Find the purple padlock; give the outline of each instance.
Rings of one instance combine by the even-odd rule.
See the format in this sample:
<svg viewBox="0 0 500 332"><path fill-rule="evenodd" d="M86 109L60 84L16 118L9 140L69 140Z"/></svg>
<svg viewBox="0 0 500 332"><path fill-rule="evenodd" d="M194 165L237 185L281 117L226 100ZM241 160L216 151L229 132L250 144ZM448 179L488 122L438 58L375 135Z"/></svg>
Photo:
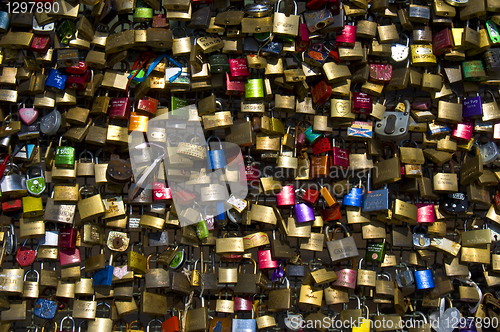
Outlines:
<svg viewBox="0 0 500 332"><path fill-rule="evenodd" d="M315 217L313 208L308 205L304 203L297 203L299 204L295 204L295 213L298 224L299 223L314 221Z"/></svg>
<svg viewBox="0 0 500 332"><path fill-rule="evenodd" d="M293 185L285 185L287 186L282 186L282 191L277 194L276 196L277 202L277 206L280 207L284 207L291 206L295 205L296 201L295 200L295 190Z"/></svg>
<svg viewBox="0 0 500 332"><path fill-rule="evenodd" d="M463 105L463 118L482 118L482 113L483 115L482 108L481 98L478 94L477 96L465 98L462 103Z"/></svg>

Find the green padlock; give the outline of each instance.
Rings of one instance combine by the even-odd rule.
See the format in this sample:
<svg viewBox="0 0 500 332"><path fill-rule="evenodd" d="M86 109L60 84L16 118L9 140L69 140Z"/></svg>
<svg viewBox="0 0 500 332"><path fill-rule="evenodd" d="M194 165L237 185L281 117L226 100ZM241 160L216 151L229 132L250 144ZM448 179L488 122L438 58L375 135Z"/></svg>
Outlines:
<svg viewBox="0 0 500 332"><path fill-rule="evenodd" d="M171 96L171 115L177 118L181 118L188 119L189 117L189 112L187 108L189 105L189 100L173 96ZM178 110L183 109L180 111Z"/></svg>
<svg viewBox="0 0 500 332"><path fill-rule="evenodd" d="M177 269L183 265L185 259L185 255L183 250L180 250L175 253L174 257L169 265L172 269Z"/></svg>
<svg viewBox="0 0 500 332"><path fill-rule="evenodd" d="M262 78L249 78L245 84L245 99L255 99L264 98L264 82Z"/></svg>
<svg viewBox="0 0 500 332"><path fill-rule="evenodd" d="M152 8L147 6L147 4L143 1L138 0L140 1L137 1L135 10L133 16L133 21L134 23L143 22L147 22L152 21L153 17L153 10Z"/></svg>
<svg viewBox="0 0 500 332"><path fill-rule="evenodd" d="M33 166L28 169L26 176L26 183L28 192L32 195L38 196L42 194L46 188L46 184L42 168L39 166Z"/></svg>
<svg viewBox="0 0 500 332"><path fill-rule="evenodd" d="M56 149L56 153L55 155L54 162L56 167L69 168L74 168L75 166L75 149L74 147L66 146L62 146L62 136L59 140L59 145Z"/></svg>
<svg viewBox="0 0 500 332"><path fill-rule="evenodd" d="M482 61L480 60L472 60L470 61L466 61L462 62L462 66L463 70L464 78L467 81L483 81L488 79L488 75L487 75Z"/></svg>
<svg viewBox="0 0 500 332"><path fill-rule="evenodd" d="M230 68L228 56L225 54L218 53L216 54L210 55L208 59L210 67L210 71L212 74L223 73L228 73L230 72Z"/></svg>
<svg viewBox="0 0 500 332"><path fill-rule="evenodd" d="M384 242L372 242L367 244L365 259L368 261L377 262L381 263L384 261L386 249L386 244L384 239Z"/></svg>
<svg viewBox="0 0 500 332"><path fill-rule="evenodd" d="M58 36L61 43L66 45L75 37L76 29L76 25L74 21L72 20L65 20L60 24L59 24L56 31Z"/></svg>
<svg viewBox="0 0 500 332"><path fill-rule="evenodd" d="M144 69L141 68L137 74L136 76L135 74L137 71L137 69L132 70L131 73L132 76L135 75L134 78L144 78L145 74L145 73ZM135 86L139 84L139 83L133 80L130 80L130 85Z"/></svg>

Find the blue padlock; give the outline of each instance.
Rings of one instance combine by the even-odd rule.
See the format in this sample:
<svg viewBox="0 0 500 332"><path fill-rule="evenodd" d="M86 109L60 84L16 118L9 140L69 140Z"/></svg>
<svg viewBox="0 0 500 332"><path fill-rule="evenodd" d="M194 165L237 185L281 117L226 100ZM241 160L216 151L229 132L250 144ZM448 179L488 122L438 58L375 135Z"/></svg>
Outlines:
<svg viewBox="0 0 500 332"><path fill-rule="evenodd" d="M427 268L423 270L415 270L414 274L417 290L426 290L435 288L435 285L432 271L429 267L425 267Z"/></svg>
<svg viewBox="0 0 500 332"><path fill-rule="evenodd" d="M351 188L351 190L343 199L343 204L344 206L348 206L361 207L363 204L363 190L361 187L361 178L360 180L359 187L355 187Z"/></svg>
<svg viewBox="0 0 500 332"><path fill-rule="evenodd" d="M37 317L50 320L54 318L57 310L57 306L56 302L51 300L40 298L39 297L36 301L34 309L34 315Z"/></svg>
<svg viewBox="0 0 500 332"><path fill-rule="evenodd" d="M322 137L322 133L313 132L313 126L311 126L307 128L304 133L308 142L312 144L313 143L321 137Z"/></svg>
<svg viewBox="0 0 500 332"><path fill-rule="evenodd" d="M224 202L217 202L216 204L217 216L217 220L220 221L224 221L225 219L225 209Z"/></svg>
<svg viewBox="0 0 500 332"><path fill-rule="evenodd" d="M462 106L463 118L482 118L482 114L483 114L481 98L477 92L477 96L463 98L465 99L462 102Z"/></svg>
<svg viewBox="0 0 500 332"><path fill-rule="evenodd" d="M10 15L8 12L4 11L0 11L0 32L7 32L8 28L9 30L10 22Z"/></svg>
<svg viewBox="0 0 500 332"><path fill-rule="evenodd" d="M208 155L207 153L208 161L208 166L209 170L221 169L225 167L226 165L226 159L220 138L216 136L213 135L207 138ZM219 141L219 145L220 149L216 150L210 149L210 146L209 141L214 138Z"/></svg>
<svg viewBox="0 0 500 332"><path fill-rule="evenodd" d="M108 265L102 269L95 272L93 276L93 285L94 287L99 286L110 286L112 285L112 281L114 268L113 266Z"/></svg>
<svg viewBox="0 0 500 332"><path fill-rule="evenodd" d="M59 92L64 90L66 81L68 76L61 73L59 70L55 69L51 69L49 73L45 83L45 87L52 91Z"/></svg>

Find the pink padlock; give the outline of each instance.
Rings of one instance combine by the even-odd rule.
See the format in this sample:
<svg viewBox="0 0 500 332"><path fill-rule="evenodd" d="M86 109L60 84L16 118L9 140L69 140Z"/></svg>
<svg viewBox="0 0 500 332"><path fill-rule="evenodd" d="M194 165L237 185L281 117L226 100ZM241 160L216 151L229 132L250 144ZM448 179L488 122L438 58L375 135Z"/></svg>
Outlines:
<svg viewBox="0 0 500 332"><path fill-rule="evenodd" d="M452 133L452 137L459 140L464 140L468 141L472 138L474 126L474 122L466 121L465 122L457 124L456 125Z"/></svg>
<svg viewBox="0 0 500 332"><path fill-rule="evenodd" d="M282 191L277 194L276 196L277 202L277 206L282 207L292 206L296 204L295 195L295 190L293 185L285 185L287 186L282 186Z"/></svg>
<svg viewBox="0 0 500 332"><path fill-rule="evenodd" d="M126 120L130 117L131 103L131 99L128 97L122 97L118 98L115 98L111 99L110 104L108 115L110 119L121 119Z"/></svg>
<svg viewBox="0 0 500 332"><path fill-rule="evenodd" d="M37 119L38 115L38 111L34 108L28 108L23 106L19 111L19 115L21 119L25 124L29 126L30 125Z"/></svg>
<svg viewBox="0 0 500 332"><path fill-rule="evenodd" d="M351 48L355 46L356 36L356 26L352 25L345 25L340 35L337 35L336 42L336 46L343 47L349 47Z"/></svg>
<svg viewBox="0 0 500 332"><path fill-rule="evenodd" d="M237 311L251 311L253 307L252 300L251 298L240 297L236 296L234 300L234 310Z"/></svg>
<svg viewBox="0 0 500 332"><path fill-rule="evenodd" d="M297 46L298 52L302 52L308 49L310 42L309 36L309 32L306 24L304 23L300 23L299 26L299 37L297 41Z"/></svg>
<svg viewBox="0 0 500 332"><path fill-rule="evenodd" d="M85 90L88 83L91 79L91 72L92 71L88 70L86 72L81 75L70 75L68 76L66 82L65 80L66 87L70 89L81 90Z"/></svg>
<svg viewBox="0 0 500 332"><path fill-rule="evenodd" d="M60 264L61 266L68 265L79 264L81 261L80 250L77 248L73 249L59 249L59 258Z"/></svg>
<svg viewBox="0 0 500 332"><path fill-rule="evenodd" d="M278 266L277 261L272 259L271 249L265 249L263 250L259 250L258 253L259 268L262 269L270 269L275 268Z"/></svg>
<svg viewBox="0 0 500 332"><path fill-rule="evenodd" d="M418 203L416 205L418 210L417 211L417 222L420 223L433 223L435 220L435 215L434 204Z"/></svg>
<svg viewBox="0 0 500 332"><path fill-rule="evenodd" d="M172 193L171 188L168 188L164 182L153 181L153 200L171 200L172 198Z"/></svg>
<svg viewBox="0 0 500 332"><path fill-rule="evenodd" d="M250 76L250 72L248 70L247 63L247 59L245 58L237 58L235 59L229 59L230 72L231 74L232 79L237 80L244 80Z"/></svg>
<svg viewBox="0 0 500 332"><path fill-rule="evenodd" d="M346 268L340 270L335 272L337 276L337 280L333 282L334 287L335 286L353 289L357 288L356 287L357 275L357 271L352 269Z"/></svg>

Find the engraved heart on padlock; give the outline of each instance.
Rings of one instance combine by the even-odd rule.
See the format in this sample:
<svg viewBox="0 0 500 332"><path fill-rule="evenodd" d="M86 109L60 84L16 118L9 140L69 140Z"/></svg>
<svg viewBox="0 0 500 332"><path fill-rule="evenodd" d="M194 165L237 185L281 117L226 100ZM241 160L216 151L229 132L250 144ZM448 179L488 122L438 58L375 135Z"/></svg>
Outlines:
<svg viewBox="0 0 500 332"><path fill-rule="evenodd" d="M30 125L36 120L38 116L38 112L36 109L32 108L21 108L19 111L19 115L21 119L26 125Z"/></svg>
<svg viewBox="0 0 500 332"><path fill-rule="evenodd" d="M441 314L438 320L438 324L436 328L435 328L437 332L453 332L454 329L457 328L460 321L461 316L460 311L456 308L449 308L445 310L443 314Z"/></svg>

